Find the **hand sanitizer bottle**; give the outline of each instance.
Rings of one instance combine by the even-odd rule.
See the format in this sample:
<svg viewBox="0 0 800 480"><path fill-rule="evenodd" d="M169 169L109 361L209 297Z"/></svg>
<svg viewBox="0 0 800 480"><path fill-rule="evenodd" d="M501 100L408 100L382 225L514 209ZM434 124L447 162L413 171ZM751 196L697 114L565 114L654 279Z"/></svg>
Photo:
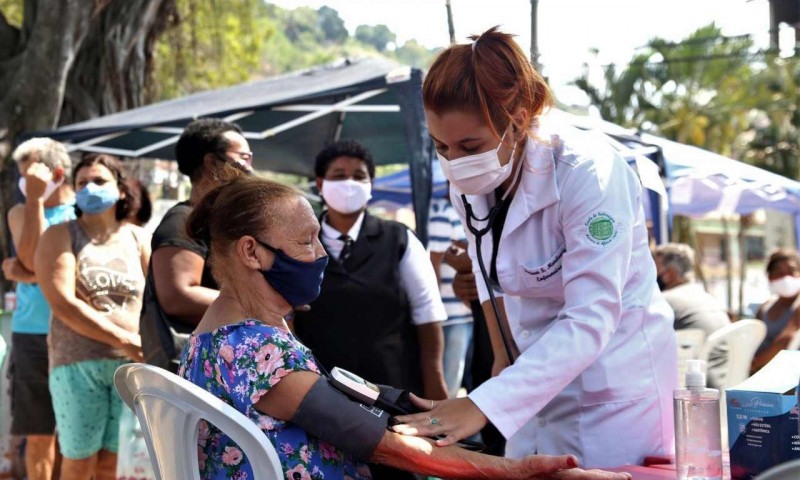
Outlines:
<svg viewBox="0 0 800 480"><path fill-rule="evenodd" d="M674 408L677 480L720 480L722 476L722 467L719 390L706 388L706 379L703 370L704 362L700 360L687 360L686 389L674 390Z"/></svg>

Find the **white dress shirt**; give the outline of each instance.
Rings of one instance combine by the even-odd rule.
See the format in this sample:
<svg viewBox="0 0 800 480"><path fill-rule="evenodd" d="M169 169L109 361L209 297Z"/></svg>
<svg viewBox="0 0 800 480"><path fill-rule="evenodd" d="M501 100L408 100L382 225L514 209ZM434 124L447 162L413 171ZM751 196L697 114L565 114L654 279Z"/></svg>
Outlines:
<svg viewBox="0 0 800 480"><path fill-rule="evenodd" d="M448 318L440 294L435 274L429 256L421 242L411 231L407 229L407 247L398 267L401 285L409 299L413 325L421 325L434 322L443 322ZM338 258L344 246L344 241L339 239L342 234L328 223L328 217L324 214L321 224L321 240L330 255L334 258ZM363 223L364 215L363 211L347 234L355 242L358 238Z"/></svg>

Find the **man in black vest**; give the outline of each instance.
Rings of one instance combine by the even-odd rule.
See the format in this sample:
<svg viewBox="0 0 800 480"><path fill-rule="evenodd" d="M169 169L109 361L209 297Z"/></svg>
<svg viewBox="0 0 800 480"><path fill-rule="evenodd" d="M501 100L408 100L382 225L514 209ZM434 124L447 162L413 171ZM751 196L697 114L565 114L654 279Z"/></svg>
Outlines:
<svg viewBox="0 0 800 480"><path fill-rule="evenodd" d="M428 255L420 241L402 224L373 217L365 211L375 173L372 155L355 141L341 141L332 144L317 155L315 166L316 183L328 208L320 220L320 239L331 259L326 268L320 296L311 304L310 312L297 312L294 321L295 332L325 368L341 367L372 382L406 389L428 399L444 399L448 396L442 368L443 338L441 324L447 317ZM415 478L409 474L372 466L375 479Z"/></svg>

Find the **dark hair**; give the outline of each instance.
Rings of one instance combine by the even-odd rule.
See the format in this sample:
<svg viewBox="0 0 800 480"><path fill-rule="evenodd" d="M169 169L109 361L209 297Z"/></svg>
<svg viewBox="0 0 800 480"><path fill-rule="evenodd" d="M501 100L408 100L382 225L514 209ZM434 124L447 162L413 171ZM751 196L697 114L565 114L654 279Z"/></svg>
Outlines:
<svg viewBox="0 0 800 480"><path fill-rule="evenodd" d="M693 276L695 265L695 253L690 245L679 243L667 243L656 247L654 253L655 257L660 258L665 268L672 268L681 279L689 278Z"/></svg>
<svg viewBox="0 0 800 480"><path fill-rule="evenodd" d="M229 146L229 141L223 136L227 132L231 131L242 134L242 129L236 124L215 118L203 118L191 122L185 129L178 140L175 147L175 154L178 165L179 171L191 179L196 180L201 169L205 155L211 153L222 157Z"/></svg>
<svg viewBox="0 0 800 480"><path fill-rule="evenodd" d="M793 262L796 269L800 269L800 256L796 250L783 248L777 250L770 255L766 267L767 274L771 274L780 262Z"/></svg>
<svg viewBox="0 0 800 480"><path fill-rule="evenodd" d="M507 128L510 122L514 122L517 130L527 130L542 111L553 104L553 98L544 79L531 64L511 35L500 32L496 26L479 35L472 35L473 44L453 45L438 55L429 70L423 84L423 98L424 106L439 115L449 111L458 111L479 114L497 138ZM519 107L526 109L527 117L521 121L512 116Z"/></svg>
<svg viewBox="0 0 800 480"><path fill-rule="evenodd" d="M117 157L107 154L89 153L84 155L80 161L75 166L72 173L73 184L74 188L78 172L82 169L98 164L107 168L115 177L120 194L120 198L115 205L115 218L118 220L123 220L127 218L132 208L134 200L127 183L127 177L120 161ZM80 209L76 204L75 209L76 217L80 218L83 215Z"/></svg>
<svg viewBox="0 0 800 480"><path fill-rule="evenodd" d="M341 140L328 145L321 151L317 155L314 166L315 176L321 178L325 176L330 165L333 161L340 157L346 156L360 159L365 163L371 180L375 178L375 167L373 158L368 149L359 143L353 140Z"/></svg>
<svg viewBox="0 0 800 480"><path fill-rule="evenodd" d="M127 219L140 226L145 226L152 216L152 202L147 187L139 180L131 177L127 182L133 200L131 210Z"/></svg>
<svg viewBox="0 0 800 480"><path fill-rule="evenodd" d="M186 232L189 237L206 243L210 245L212 270L214 265L213 259L225 254L232 243L246 235L251 235L263 241L269 240L257 237L257 233L265 230L270 231L282 218L281 213L286 199L302 197L302 193L295 188L273 181L253 176L239 176L208 192L193 209L186 222ZM218 275L214 271L214 276L219 281Z"/></svg>

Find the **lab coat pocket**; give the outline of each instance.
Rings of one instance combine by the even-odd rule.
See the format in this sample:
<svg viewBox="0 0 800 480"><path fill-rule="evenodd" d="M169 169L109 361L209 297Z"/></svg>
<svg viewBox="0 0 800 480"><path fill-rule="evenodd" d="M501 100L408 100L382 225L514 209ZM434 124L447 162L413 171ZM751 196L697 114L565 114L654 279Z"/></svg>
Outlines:
<svg viewBox="0 0 800 480"><path fill-rule="evenodd" d="M632 401L656 393L655 382L651 362L650 347L643 330L645 308L637 307L623 312L616 329L602 353L581 375L583 390L582 406Z"/></svg>
<svg viewBox="0 0 800 480"><path fill-rule="evenodd" d="M556 251L545 263L541 264L527 265L523 263L518 268L517 276L518 275L520 290L519 294L528 297L542 297L563 296L562 271L562 258L567 249L562 244Z"/></svg>

